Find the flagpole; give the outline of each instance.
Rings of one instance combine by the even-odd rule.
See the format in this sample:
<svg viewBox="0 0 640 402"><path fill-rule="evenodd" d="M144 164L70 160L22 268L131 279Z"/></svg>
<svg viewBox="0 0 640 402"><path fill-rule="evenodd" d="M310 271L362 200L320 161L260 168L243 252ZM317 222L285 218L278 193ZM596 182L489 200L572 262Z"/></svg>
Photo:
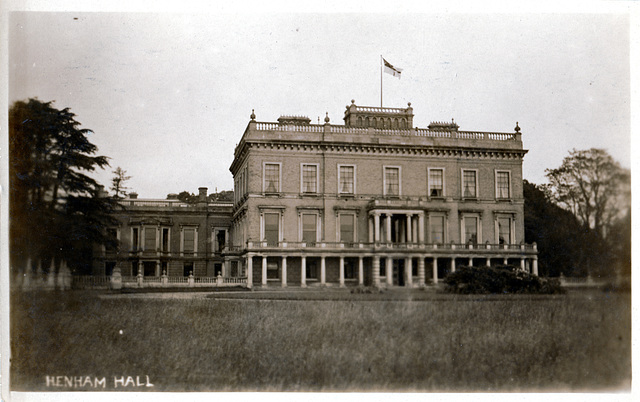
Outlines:
<svg viewBox="0 0 640 402"><path fill-rule="evenodd" d="M381 86L381 109L383 106L383 70L382 61L383 59L381 55L380 56L380 68Z"/></svg>

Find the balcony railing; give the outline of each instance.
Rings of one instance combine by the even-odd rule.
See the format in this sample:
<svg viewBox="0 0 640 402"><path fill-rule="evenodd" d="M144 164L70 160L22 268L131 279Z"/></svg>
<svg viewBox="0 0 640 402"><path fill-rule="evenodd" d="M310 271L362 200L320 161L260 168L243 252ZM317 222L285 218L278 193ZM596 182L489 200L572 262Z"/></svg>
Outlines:
<svg viewBox="0 0 640 402"><path fill-rule="evenodd" d="M324 131L326 126L327 132L338 134L365 134L370 133L375 135L388 136L411 136L454 139L471 140L510 141L515 141L519 140L520 133L480 132L482 131L451 131L433 130L422 128L399 129L379 128L350 127L342 125L290 125L268 122L255 122L255 129L259 131L303 132L320 133Z"/></svg>
<svg viewBox="0 0 640 402"><path fill-rule="evenodd" d="M249 241L247 244L247 249L262 249L267 250L274 249L298 249L321 250L352 250L356 249L369 250L410 250L421 251L451 250L470 251L476 250L480 251L503 252L515 253L518 252L537 252L537 244L492 244L488 243L474 244L470 243L464 244L448 243L444 244L426 243L368 242L293 242L283 241L275 243L263 241L261 242L255 242ZM242 251L245 249L236 245L233 251Z"/></svg>

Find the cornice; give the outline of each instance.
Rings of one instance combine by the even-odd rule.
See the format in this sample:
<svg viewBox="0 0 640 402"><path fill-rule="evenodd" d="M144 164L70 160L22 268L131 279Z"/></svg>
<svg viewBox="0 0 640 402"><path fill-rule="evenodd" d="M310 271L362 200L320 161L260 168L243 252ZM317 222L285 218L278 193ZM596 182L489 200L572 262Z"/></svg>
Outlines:
<svg viewBox="0 0 640 402"><path fill-rule="evenodd" d="M238 158L244 158L250 149L261 150L275 150L280 151L317 153L322 152L335 154L386 155L397 155L450 158L485 159L514 159L521 160L528 151L523 149L458 147L406 145L394 144L358 144L336 143L308 143L270 140L272 141L256 141L246 142Z"/></svg>

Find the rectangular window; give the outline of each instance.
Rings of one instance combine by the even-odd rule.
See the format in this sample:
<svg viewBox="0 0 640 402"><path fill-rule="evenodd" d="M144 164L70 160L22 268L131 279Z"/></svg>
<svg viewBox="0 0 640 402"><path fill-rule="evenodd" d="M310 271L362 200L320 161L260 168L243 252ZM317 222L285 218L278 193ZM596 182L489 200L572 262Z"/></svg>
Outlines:
<svg viewBox="0 0 640 402"><path fill-rule="evenodd" d="M429 218L431 235L431 243L436 244L444 244L444 216L433 216Z"/></svg>
<svg viewBox="0 0 640 402"><path fill-rule="evenodd" d="M144 268L143 275L146 276L152 276L150 277L156 276L157 265L156 262L152 261L144 261L143 264L143 270Z"/></svg>
<svg viewBox="0 0 640 402"><path fill-rule="evenodd" d="M341 165L339 168L339 194L355 194L355 166L348 166Z"/></svg>
<svg viewBox="0 0 640 402"><path fill-rule="evenodd" d="M465 231L465 244L471 244L476 245L478 241L477 232L477 227L478 217L464 217Z"/></svg>
<svg viewBox="0 0 640 402"><path fill-rule="evenodd" d="M183 276L187 277L193 273L194 266L193 262L185 262L183 266Z"/></svg>
<svg viewBox="0 0 640 402"><path fill-rule="evenodd" d="M384 181L385 191L385 195L392 196L400 196L400 169L397 167L384 167L385 176Z"/></svg>
<svg viewBox="0 0 640 402"><path fill-rule="evenodd" d="M226 246L226 230L218 230L216 236L214 240L214 252L219 252L223 251Z"/></svg>
<svg viewBox="0 0 640 402"><path fill-rule="evenodd" d="M503 172L496 172L496 198L503 199L510 199L510 176L509 172Z"/></svg>
<svg viewBox="0 0 640 402"><path fill-rule="evenodd" d="M273 163L265 163L264 168L264 192L269 193L275 193L280 192L280 165Z"/></svg>
<svg viewBox="0 0 640 402"><path fill-rule="evenodd" d="M317 193L317 165L303 164L302 167L302 193Z"/></svg>
<svg viewBox="0 0 640 402"><path fill-rule="evenodd" d="M302 241L308 244L314 244L317 240L317 215L313 214L302 214Z"/></svg>
<svg viewBox="0 0 640 402"><path fill-rule="evenodd" d="M277 213L264 213L264 239L269 246L277 246L279 241L279 223L280 215Z"/></svg>
<svg viewBox="0 0 640 402"><path fill-rule="evenodd" d="M184 229L183 232L183 249L184 253L193 253L195 250L195 229Z"/></svg>
<svg viewBox="0 0 640 402"><path fill-rule="evenodd" d="M445 195L443 191L444 187L443 183L444 175L442 169L429 169L429 197L441 197Z"/></svg>
<svg viewBox="0 0 640 402"><path fill-rule="evenodd" d="M511 218L498 218L499 244L511 244Z"/></svg>
<svg viewBox="0 0 640 402"><path fill-rule="evenodd" d="M132 228L132 250L137 251L139 247L139 229L137 228Z"/></svg>
<svg viewBox="0 0 640 402"><path fill-rule="evenodd" d="M169 229L167 228L163 228L162 231L162 238L161 247L162 247L161 251L166 252L170 251L169 250Z"/></svg>
<svg viewBox="0 0 640 402"><path fill-rule="evenodd" d="M340 214L340 242L354 242L354 232L355 216L352 214Z"/></svg>
<svg viewBox="0 0 640 402"><path fill-rule="evenodd" d="M156 228L150 227L146 227L144 231L145 236L144 246L144 250L149 251L156 251L156 232L157 232Z"/></svg>
<svg viewBox="0 0 640 402"><path fill-rule="evenodd" d="M470 170L463 170L463 198L477 198L476 187L476 171Z"/></svg>

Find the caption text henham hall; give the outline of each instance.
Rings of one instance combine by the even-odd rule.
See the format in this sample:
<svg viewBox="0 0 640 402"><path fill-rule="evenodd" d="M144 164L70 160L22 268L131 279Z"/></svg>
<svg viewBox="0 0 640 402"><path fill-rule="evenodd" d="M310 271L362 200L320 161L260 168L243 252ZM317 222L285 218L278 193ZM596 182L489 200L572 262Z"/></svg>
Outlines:
<svg viewBox="0 0 640 402"><path fill-rule="evenodd" d="M129 388L152 387L155 385L150 382L149 375L143 376L114 376L107 381L107 377L75 376L46 376L46 387L76 388L85 388L106 389L107 387L120 388Z"/></svg>

